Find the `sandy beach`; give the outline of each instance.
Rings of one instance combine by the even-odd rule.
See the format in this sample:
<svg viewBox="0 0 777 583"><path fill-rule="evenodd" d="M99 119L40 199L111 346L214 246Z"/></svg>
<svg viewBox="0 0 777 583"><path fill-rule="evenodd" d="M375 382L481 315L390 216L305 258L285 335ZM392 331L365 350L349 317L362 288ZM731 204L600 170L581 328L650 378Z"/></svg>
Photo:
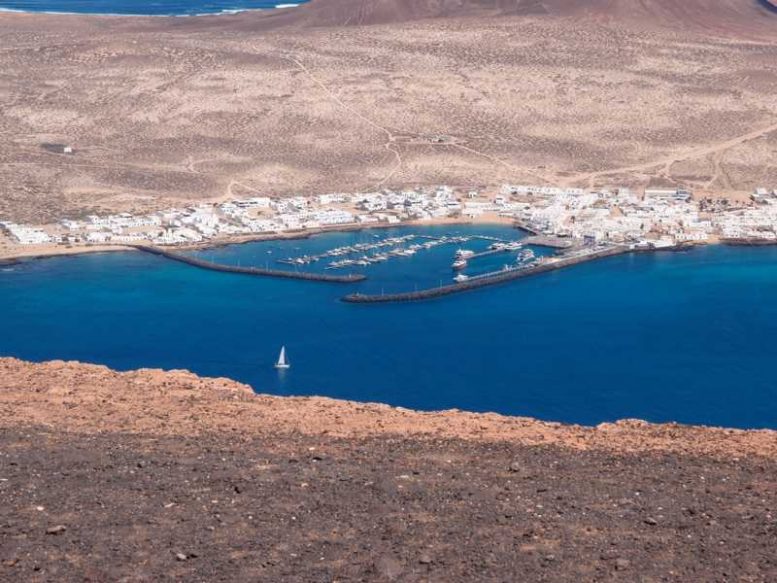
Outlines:
<svg viewBox="0 0 777 583"><path fill-rule="evenodd" d="M305 238L327 232L342 232L364 230L376 230L409 226L438 225L463 225L492 224L511 225L515 222L512 218L500 216L495 213L486 213L473 219L453 218L439 218L421 221L406 221L399 224L357 224L290 232L272 233L220 238L201 243L177 246L173 249L183 250L206 249L253 242ZM54 244L32 245L16 245L6 240L0 242L0 262L10 263L16 260L31 259L94 253L134 251L132 246L119 244L99 245L68 245Z"/></svg>

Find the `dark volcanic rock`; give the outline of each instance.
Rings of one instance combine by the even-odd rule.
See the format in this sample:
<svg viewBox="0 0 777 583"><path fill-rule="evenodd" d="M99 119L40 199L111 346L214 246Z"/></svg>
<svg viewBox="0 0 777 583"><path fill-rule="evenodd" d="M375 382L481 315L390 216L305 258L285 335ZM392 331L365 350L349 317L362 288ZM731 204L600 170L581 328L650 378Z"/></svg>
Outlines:
<svg viewBox="0 0 777 583"><path fill-rule="evenodd" d="M0 452L4 452L0 488L0 580L19 581L143 580L242 581L723 581L777 581L777 522L777 462L764 458L721 459L670 454L621 454L601 450L582 451L556 446L528 446L449 439L389 438L341 439L299 435L256 437L236 434L164 437L105 433L88 435L29 428L0 430ZM78 517L78 536L50 536L46 532L64 533L63 526ZM289 459L309 459L311 446L324 462L288 464ZM505 469L514 464L533 477L528 481Z"/></svg>

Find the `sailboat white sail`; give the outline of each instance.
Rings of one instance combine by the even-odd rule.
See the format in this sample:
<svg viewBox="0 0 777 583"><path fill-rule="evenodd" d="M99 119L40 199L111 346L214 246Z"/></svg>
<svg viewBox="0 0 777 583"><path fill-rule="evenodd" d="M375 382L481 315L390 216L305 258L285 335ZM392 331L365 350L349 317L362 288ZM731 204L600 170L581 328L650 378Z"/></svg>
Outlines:
<svg viewBox="0 0 777 583"><path fill-rule="evenodd" d="M284 345L281 349L279 357L277 362L274 367L277 369L289 369L291 365L287 362L286 355L286 350Z"/></svg>

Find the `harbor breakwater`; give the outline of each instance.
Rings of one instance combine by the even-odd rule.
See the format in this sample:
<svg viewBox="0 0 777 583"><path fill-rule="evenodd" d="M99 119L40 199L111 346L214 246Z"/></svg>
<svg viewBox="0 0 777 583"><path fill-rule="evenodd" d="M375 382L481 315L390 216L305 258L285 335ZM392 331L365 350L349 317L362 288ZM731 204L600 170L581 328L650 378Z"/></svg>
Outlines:
<svg viewBox="0 0 777 583"><path fill-rule="evenodd" d="M258 276L336 283L353 283L365 280L367 276L360 274L335 275L261 268L226 265L204 260L152 246L142 245L133 245L132 247L139 251L159 256L203 269L222 272Z"/></svg>
<svg viewBox="0 0 777 583"><path fill-rule="evenodd" d="M473 278L467 281L418 290L385 294L352 293L341 298L343 302L367 304L412 302L431 299L500 284L573 266L578 264L627 253L648 253L660 251L673 251L690 250L690 246L681 244L673 247L657 249L651 248L637 249L625 246L614 246L582 254L567 249L566 257L563 253L564 246L554 239L531 236L526 241L537 240L536 244L558 249L562 254L549 261L545 261L525 268L513 269ZM333 275L321 273L228 265L218 263L149 245L130 245L136 250L211 271L290 279L336 283L357 283L368 279L364 274Z"/></svg>
<svg viewBox="0 0 777 583"><path fill-rule="evenodd" d="M741 238L725 238L720 240L721 244L733 246L770 246L777 245L777 240L752 237L743 237Z"/></svg>
<svg viewBox="0 0 777 583"><path fill-rule="evenodd" d="M371 295L356 293L345 296L342 300L348 303L374 304L381 303L395 303L419 301L455 294L504 283L519 279L568 267L594 260L633 252L630 247L612 247L583 255L577 255L539 264L522 269L513 270L491 276L448 285L409 292L375 295Z"/></svg>

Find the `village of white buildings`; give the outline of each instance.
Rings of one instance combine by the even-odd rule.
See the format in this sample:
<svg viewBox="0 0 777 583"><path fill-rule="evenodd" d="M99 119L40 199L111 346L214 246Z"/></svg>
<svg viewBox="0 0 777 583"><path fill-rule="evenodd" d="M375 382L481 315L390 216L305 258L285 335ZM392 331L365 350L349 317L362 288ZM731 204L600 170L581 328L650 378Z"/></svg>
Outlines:
<svg viewBox="0 0 777 583"><path fill-rule="evenodd" d="M135 244L182 245L312 230L375 226L446 219L477 220L495 216L505 220L514 220L539 233L599 242L664 247L686 242L702 243L730 239L777 242L777 190L759 188L752 195L750 203L734 205L725 200L694 199L691 192L681 189L648 189L638 193L626 188L591 190L537 186L504 185L498 192L459 191L443 186L437 188L363 193L341 193L304 197L280 197L260 196L211 204L199 204L140 215L127 214L93 215L84 220L65 219L56 224L34 226L0 220L0 227L14 244L23 246L46 245L83 246Z"/></svg>

